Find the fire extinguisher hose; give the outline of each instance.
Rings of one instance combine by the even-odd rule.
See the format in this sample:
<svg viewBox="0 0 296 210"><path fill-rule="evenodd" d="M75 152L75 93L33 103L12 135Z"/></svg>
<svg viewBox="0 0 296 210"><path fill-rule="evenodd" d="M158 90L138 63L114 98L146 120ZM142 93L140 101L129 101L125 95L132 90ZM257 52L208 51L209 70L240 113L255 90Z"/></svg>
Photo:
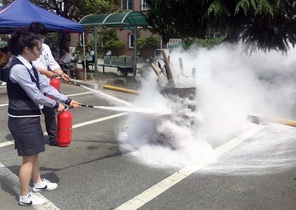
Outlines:
<svg viewBox="0 0 296 210"><path fill-rule="evenodd" d="M115 111L121 112L125 112L138 113L147 114L155 116L166 116L171 115L171 113L161 112L157 112L154 110L145 109L137 108L127 107L109 106L97 106L91 105L81 104L81 107L91 108L100 109Z"/></svg>

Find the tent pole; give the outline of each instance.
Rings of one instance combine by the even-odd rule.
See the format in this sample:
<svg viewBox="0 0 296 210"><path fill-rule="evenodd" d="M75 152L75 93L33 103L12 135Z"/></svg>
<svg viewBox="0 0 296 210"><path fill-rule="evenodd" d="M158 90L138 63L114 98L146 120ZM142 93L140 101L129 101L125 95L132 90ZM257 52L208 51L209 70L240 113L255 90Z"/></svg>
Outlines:
<svg viewBox="0 0 296 210"><path fill-rule="evenodd" d="M85 46L85 32L83 32L83 56L84 70L84 79L86 82L86 60L85 55L86 57Z"/></svg>
<svg viewBox="0 0 296 210"><path fill-rule="evenodd" d="M134 32L133 30L134 34L134 49L133 58L134 56L133 63L133 77L136 77L137 65L137 26L134 26Z"/></svg>
<svg viewBox="0 0 296 210"><path fill-rule="evenodd" d="M97 67L97 29L95 25L94 28L93 32L94 34L93 33L94 37L94 50L95 64L95 72L96 74L98 70Z"/></svg>

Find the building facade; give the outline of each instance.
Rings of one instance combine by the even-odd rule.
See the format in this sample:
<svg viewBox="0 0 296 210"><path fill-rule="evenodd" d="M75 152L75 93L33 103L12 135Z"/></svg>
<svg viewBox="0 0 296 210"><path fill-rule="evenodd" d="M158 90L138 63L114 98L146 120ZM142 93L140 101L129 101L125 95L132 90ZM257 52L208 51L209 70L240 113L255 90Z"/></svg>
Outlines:
<svg viewBox="0 0 296 210"><path fill-rule="evenodd" d="M133 46L134 45L133 40L134 42L133 32L130 30L124 30L120 31L120 29L117 33L120 39L124 41L125 45L120 53L126 55L132 56L133 54L134 49ZM146 3L146 0L122 0L122 10L125 11L139 11L145 14L148 10L148 7ZM138 38L145 38L151 36L151 32L150 31L146 29L141 29L138 34Z"/></svg>
<svg viewBox="0 0 296 210"><path fill-rule="evenodd" d="M125 43L123 48L117 49L116 48L115 55L123 55L132 56L134 51L134 37L133 33L131 30L125 29L123 30L119 28L116 28L116 31L119 38L121 40ZM146 3L146 0L122 0L122 11L139 11L145 14L148 10L149 9ZM79 45L80 42L81 44L80 38L78 34L74 34L71 36L70 45L71 47L75 47ZM150 31L146 29L140 29L138 33L138 38L144 38L148 37L152 35ZM89 34L87 37L88 41L92 39L92 34ZM158 38L160 41L159 45L161 46L161 39L158 35Z"/></svg>

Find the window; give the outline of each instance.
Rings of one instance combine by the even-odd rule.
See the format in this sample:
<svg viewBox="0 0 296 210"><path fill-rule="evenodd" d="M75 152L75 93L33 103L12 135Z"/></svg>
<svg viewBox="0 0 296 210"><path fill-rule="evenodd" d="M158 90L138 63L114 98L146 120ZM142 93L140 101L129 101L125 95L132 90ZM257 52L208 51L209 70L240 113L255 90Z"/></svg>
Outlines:
<svg viewBox="0 0 296 210"><path fill-rule="evenodd" d="M135 41L134 37L134 33L129 33L128 36L129 48L134 48L134 39ZM138 39L140 36L140 34L137 34Z"/></svg>
<svg viewBox="0 0 296 210"><path fill-rule="evenodd" d="M149 8L148 4L147 4L146 0L141 0L141 10L148 10Z"/></svg>
<svg viewBox="0 0 296 210"><path fill-rule="evenodd" d="M129 37L129 48L134 48L134 34L131 34L130 32Z"/></svg>
<svg viewBox="0 0 296 210"><path fill-rule="evenodd" d="M124 11L127 10L133 10L133 0L123 0L122 3L122 8Z"/></svg>

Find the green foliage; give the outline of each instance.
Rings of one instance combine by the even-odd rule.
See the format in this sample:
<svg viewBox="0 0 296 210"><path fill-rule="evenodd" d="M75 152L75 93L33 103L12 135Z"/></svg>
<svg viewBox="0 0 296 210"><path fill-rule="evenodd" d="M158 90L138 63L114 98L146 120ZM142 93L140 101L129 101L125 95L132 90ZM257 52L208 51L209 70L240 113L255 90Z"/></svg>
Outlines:
<svg viewBox="0 0 296 210"><path fill-rule="evenodd" d="M255 3L253 2L255 1L251 2L248 0L242 0L238 2L236 6L235 12L236 14L239 13L239 10L242 9L245 15L247 14L248 10L249 10L252 3Z"/></svg>
<svg viewBox="0 0 296 210"><path fill-rule="evenodd" d="M13 2L15 0L2 0L2 3L4 6L8 4Z"/></svg>
<svg viewBox="0 0 296 210"><path fill-rule="evenodd" d="M46 43L48 43L50 45L58 45L59 35L58 33L48 33L46 37Z"/></svg>
<svg viewBox="0 0 296 210"><path fill-rule="evenodd" d="M103 36L104 44L106 48L120 48L124 46L124 42L121 40L119 38L115 29L109 29L111 30L107 30Z"/></svg>
<svg viewBox="0 0 296 210"><path fill-rule="evenodd" d="M139 38L137 39L137 43L138 49L149 48L155 48L159 47L158 45L158 41L157 37L151 36L150 37L144 38Z"/></svg>
<svg viewBox="0 0 296 210"><path fill-rule="evenodd" d="M222 1L216 0L217 1L213 1L209 6L207 10L207 14L209 15L220 16L226 15L224 16L230 16L230 13L228 9L224 3Z"/></svg>
<svg viewBox="0 0 296 210"><path fill-rule="evenodd" d="M52 1L36 0L32 0L30 1L41 7L47 10L53 11L57 14L69 19L75 20L78 22L83 17L87 15L96 13L98 14L102 14L107 13L116 12L120 11L121 5L121 0L74 0Z"/></svg>
<svg viewBox="0 0 296 210"><path fill-rule="evenodd" d="M66 18L72 20L79 22L81 18L87 15L95 13L100 14L116 12L119 12L121 7L121 0L66 0L60 1L52 0L48 1L40 0L29 0L33 3L45 9L50 11L54 11L56 14ZM59 37L59 44L61 48L66 41L67 37L67 33L65 33ZM86 28L85 33L92 31L87 26Z"/></svg>
<svg viewBox="0 0 296 210"><path fill-rule="evenodd" d="M220 44L224 39L223 37L219 37L221 38L205 39L185 39L182 44L182 46L184 49L188 49L193 46L195 46L203 48L210 48Z"/></svg>
<svg viewBox="0 0 296 210"><path fill-rule="evenodd" d="M202 5L203 5L203 1L193 0L146 0L147 4L149 5L150 9L147 16L149 24L152 26L151 30L152 32L161 34L165 43L171 38L178 38L195 37L202 36L205 32L205 27L203 27L201 18L203 13L204 13Z"/></svg>
<svg viewBox="0 0 296 210"><path fill-rule="evenodd" d="M185 0L146 0L151 9L148 13L148 19L154 33L160 33L163 37L165 42L172 38L180 38L184 39L192 37L200 38L205 34L211 31L218 31L227 36L225 40L231 43L236 43L241 40L245 43L246 48L252 49L255 45L258 49L269 50L276 50L286 52L289 48L290 43L294 46L296 42L296 0Z"/></svg>
<svg viewBox="0 0 296 210"><path fill-rule="evenodd" d="M122 40L118 40L110 39L111 40L107 40L105 43L105 47L108 48L120 48L124 46L124 42Z"/></svg>

